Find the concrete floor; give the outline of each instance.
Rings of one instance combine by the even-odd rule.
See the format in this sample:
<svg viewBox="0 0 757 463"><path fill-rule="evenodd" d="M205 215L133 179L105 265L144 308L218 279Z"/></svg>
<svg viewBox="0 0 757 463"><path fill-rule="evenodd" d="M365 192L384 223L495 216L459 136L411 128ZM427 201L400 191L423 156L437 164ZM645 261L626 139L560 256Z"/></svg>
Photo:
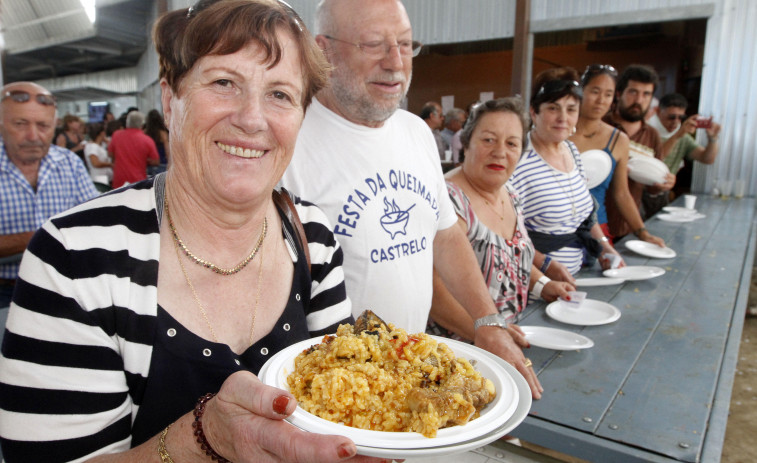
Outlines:
<svg viewBox="0 0 757 463"><path fill-rule="evenodd" d="M757 442L754 438L754 434L757 429L757 266L753 270L752 282L748 305L748 310L753 313L746 316L740 347L736 374L732 393L730 413L727 425L724 446L721 463L753 463L757 457Z"/></svg>

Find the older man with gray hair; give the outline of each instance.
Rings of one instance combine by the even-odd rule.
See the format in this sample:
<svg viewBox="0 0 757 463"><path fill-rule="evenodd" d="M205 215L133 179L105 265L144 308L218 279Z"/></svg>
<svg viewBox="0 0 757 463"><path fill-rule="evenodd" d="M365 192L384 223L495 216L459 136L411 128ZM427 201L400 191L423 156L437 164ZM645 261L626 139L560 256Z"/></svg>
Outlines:
<svg viewBox="0 0 757 463"><path fill-rule="evenodd" d="M108 150L114 160L112 187L118 188L124 185L137 182L147 178L147 166L159 166L160 160L155 142L142 131L145 119L144 114L138 111L130 111L127 116L125 128L115 132L108 146Z"/></svg>
<svg viewBox="0 0 757 463"><path fill-rule="evenodd" d="M528 344L521 331L498 313L485 285L472 248L457 222L442 173L435 141L423 119L398 108L410 85L413 59L420 50L420 44L413 40L411 24L403 4L397 0L323 0L317 7L316 40L333 66L329 87L319 92L307 110L292 161L282 180L283 185L299 195L314 201L325 211L344 251L344 269L348 295L352 301L354 315L368 308L389 322L410 332L424 331L431 308L434 269L459 302L452 313L434 314L434 319L514 365L528 380L534 397L540 397L542 390L531 364L520 348Z"/></svg>
<svg viewBox="0 0 757 463"><path fill-rule="evenodd" d="M33 234L49 218L98 195L96 190L82 161L71 151L52 144L55 129L56 111L56 99L44 88L32 82L16 82L5 85L2 89L0 109L0 258L7 262L0 264L0 308L9 306L19 267L18 259L12 257L24 251Z"/></svg>

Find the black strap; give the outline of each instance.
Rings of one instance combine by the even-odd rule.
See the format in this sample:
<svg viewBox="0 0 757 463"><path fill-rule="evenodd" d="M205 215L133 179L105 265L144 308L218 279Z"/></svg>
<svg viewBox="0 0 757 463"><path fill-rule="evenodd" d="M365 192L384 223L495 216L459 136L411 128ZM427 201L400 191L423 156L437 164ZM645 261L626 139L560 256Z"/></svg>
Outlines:
<svg viewBox="0 0 757 463"><path fill-rule="evenodd" d="M309 271L311 268L311 262L306 235L302 223L296 210L290 194L286 189L282 187L281 191L273 190L272 195L273 200L280 210L282 210L287 218L293 226L295 231L296 237L299 242L300 246L303 250Z"/></svg>

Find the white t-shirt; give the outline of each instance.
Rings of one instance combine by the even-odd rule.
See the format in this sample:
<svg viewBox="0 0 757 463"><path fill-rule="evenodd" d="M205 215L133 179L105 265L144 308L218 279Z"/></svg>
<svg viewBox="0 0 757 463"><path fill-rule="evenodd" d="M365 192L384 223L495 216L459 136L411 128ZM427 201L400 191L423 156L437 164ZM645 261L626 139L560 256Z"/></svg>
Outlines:
<svg viewBox="0 0 757 463"><path fill-rule="evenodd" d="M355 317L368 308L387 321L412 333L425 331L432 298L433 241L437 230L452 227L457 219L447 192L434 139L426 124L419 117L399 109L379 128L370 128L352 123L332 112L314 99L307 111L297 142L293 159L282 179L282 185L305 200L314 202L325 212L344 251L345 281Z"/></svg>
<svg viewBox="0 0 757 463"><path fill-rule="evenodd" d="M96 143L89 142L85 145L84 152L85 161L93 181L109 185L113 176L113 170L109 167L98 168L93 166L90 159L90 155L94 154L101 162L109 162L110 160L107 150L102 146ZM102 176L107 176L107 181L103 182L102 180Z"/></svg>

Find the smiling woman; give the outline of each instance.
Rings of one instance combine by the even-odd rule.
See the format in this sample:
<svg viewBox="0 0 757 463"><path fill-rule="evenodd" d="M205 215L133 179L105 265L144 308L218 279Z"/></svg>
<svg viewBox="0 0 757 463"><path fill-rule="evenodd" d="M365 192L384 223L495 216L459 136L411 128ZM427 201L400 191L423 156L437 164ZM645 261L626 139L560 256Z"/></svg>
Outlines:
<svg viewBox="0 0 757 463"><path fill-rule="evenodd" d="M35 236L22 263L0 359L0 389L3 395L0 431L5 461L127 460L132 461L259 461L264 457L296 462L301 454L319 461L338 461L355 455L355 446L348 438L305 433L280 421L293 412L296 400L287 392L263 385L255 375L270 356L295 342L335 331L338 324L352 321L344 286L342 253L321 210L274 188L291 158L304 111L315 93L324 86L329 66L297 14L284 3L272 0L203 0L189 10L170 12L157 21L153 35L159 55L163 110L170 133L171 164L166 173L100 197L51 220Z"/></svg>

